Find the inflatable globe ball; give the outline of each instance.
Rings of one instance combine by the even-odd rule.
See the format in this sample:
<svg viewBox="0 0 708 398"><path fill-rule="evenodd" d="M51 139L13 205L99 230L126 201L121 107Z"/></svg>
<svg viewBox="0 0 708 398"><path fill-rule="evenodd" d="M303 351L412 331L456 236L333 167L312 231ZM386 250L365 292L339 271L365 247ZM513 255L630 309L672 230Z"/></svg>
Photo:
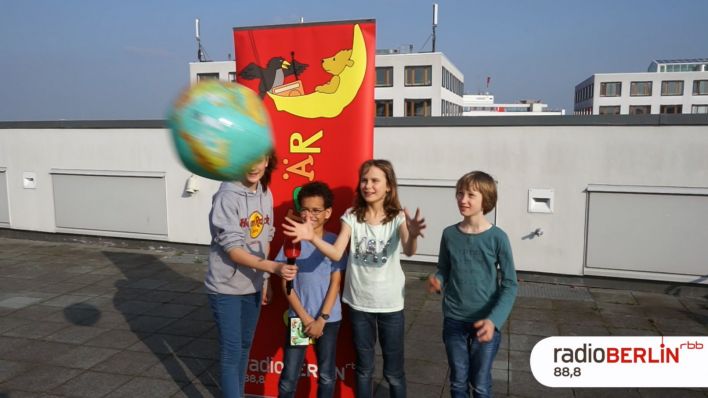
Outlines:
<svg viewBox="0 0 708 398"><path fill-rule="evenodd" d="M168 114L168 123L178 155L187 169L194 173L207 178L218 180L231 181L240 179L248 167L274 148L269 118L260 98L251 90L239 84L214 80L205 80L190 87L181 94Z"/></svg>

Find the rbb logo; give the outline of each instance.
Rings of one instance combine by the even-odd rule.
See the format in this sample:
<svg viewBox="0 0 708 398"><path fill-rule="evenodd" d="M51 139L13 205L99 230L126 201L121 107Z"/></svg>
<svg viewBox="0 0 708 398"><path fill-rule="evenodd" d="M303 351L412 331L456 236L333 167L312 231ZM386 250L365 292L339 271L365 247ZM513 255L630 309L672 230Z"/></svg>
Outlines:
<svg viewBox="0 0 708 398"><path fill-rule="evenodd" d="M682 343L679 348L683 349L684 348L692 350L695 349L703 349L703 344L697 341L693 343L692 343L689 341L685 342L687 343Z"/></svg>

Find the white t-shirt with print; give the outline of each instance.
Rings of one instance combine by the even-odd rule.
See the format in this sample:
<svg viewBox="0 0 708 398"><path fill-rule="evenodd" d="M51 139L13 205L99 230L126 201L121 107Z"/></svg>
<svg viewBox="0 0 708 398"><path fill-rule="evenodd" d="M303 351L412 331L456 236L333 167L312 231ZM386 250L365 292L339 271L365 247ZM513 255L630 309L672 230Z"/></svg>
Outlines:
<svg viewBox="0 0 708 398"><path fill-rule="evenodd" d="M400 214L393 220L385 224L373 225L358 222L354 213L349 209L340 219L351 227L350 249L342 300L356 310L366 312L393 312L402 310L404 306L404 295L405 277L400 261L401 243L399 233L399 227L404 221L404 215Z"/></svg>

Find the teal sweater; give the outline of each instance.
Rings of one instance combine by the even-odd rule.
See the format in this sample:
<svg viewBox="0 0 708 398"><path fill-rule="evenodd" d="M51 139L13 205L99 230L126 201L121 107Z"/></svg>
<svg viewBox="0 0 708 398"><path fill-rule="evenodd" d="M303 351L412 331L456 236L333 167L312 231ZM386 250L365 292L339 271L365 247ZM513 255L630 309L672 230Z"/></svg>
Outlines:
<svg viewBox="0 0 708 398"><path fill-rule="evenodd" d="M510 313L515 299L518 286L511 248L508 237L504 231L494 226L479 234L470 234L460 231L457 224L446 228L442 235L439 254L437 277L443 287L443 315L456 320L473 322L489 318L500 331Z"/></svg>

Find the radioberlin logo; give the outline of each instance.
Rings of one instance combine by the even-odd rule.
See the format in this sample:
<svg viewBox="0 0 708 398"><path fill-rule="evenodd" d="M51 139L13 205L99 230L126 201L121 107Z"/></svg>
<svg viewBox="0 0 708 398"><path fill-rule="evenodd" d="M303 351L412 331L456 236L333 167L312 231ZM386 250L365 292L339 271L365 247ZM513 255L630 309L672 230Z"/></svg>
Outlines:
<svg viewBox="0 0 708 398"><path fill-rule="evenodd" d="M530 359L531 369L535 377L540 383L550 387L708 387L708 380L705 376L705 365L708 361L708 336L666 337L662 336L642 337L616 337L564 336L547 338L538 342L532 350Z"/></svg>

